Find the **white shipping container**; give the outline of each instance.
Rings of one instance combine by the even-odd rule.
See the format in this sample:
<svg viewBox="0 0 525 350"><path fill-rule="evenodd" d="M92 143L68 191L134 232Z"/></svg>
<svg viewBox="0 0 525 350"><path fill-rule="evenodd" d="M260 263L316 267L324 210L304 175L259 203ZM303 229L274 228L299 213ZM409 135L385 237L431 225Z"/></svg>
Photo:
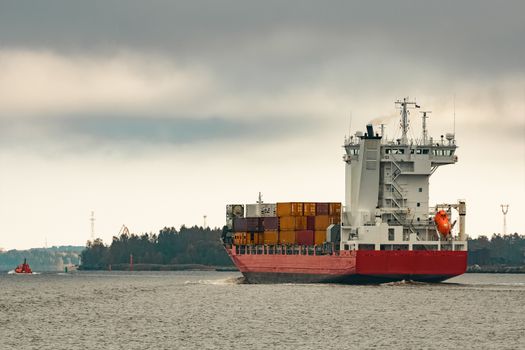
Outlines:
<svg viewBox="0 0 525 350"><path fill-rule="evenodd" d="M276 204L274 203L259 203L255 204L247 204L246 207L246 217L272 217L276 216Z"/></svg>
<svg viewBox="0 0 525 350"><path fill-rule="evenodd" d="M260 204L260 216L263 217L275 217L276 215L276 204L274 203L264 203Z"/></svg>
<svg viewBox="0 0 525 350"><path fill-rule="evenodd" d="M259 204L247 204L246 207L246 217L260 217L260 213Z"/></svg>

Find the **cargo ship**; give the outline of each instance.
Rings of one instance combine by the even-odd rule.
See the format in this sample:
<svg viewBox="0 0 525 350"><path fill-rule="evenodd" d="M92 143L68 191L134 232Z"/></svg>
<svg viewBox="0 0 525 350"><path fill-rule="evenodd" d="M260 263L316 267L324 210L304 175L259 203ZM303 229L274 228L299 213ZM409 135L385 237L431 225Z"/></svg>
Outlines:
<svg viewBox="0 0 525 350"><path fill-rule="evenodd" d="M226 222L222 236L224 247L235 265L249 283L380 283L406 280L426 282L439 282L465 273L467 265L467 237L465 231L466 201L429 205L429 178L439 167L457 162L455 133L449 133L436 139L429 137L426 125L429 112L421 112L422 126L421 138L408 139L410 110L421 108L413 101L405 98L394 103L400 111L401 138L390 140L381 133L374 133L374 125L366 124L366 132L358 131L344 140L345 186L345 203L293 202L264 203L261 198L254 204L230 204L226 206Z"/></svg>

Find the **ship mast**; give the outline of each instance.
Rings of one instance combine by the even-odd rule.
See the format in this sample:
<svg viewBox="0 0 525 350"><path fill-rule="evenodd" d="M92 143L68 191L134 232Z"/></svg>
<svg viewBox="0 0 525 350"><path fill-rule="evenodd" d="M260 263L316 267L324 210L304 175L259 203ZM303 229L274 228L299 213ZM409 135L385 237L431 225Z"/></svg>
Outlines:
<svg viewBox="0 0 525 350"><path fill-rule="evenodd" d="M427 144L428 134L427 126L426 121L429 117L426 113L430 114L432 112L430 111L421 111L420 113L422 114L421 119L422 117L422 144L425 145Z"/></svg>
<svg viewBox="0 0 525 350"><path fill-rule="evenodd" d="M396 105L400 105L401 110L400 115L401 113L401 121L400 125L402 130L402 134L401 143L404 144L408 144L408 140L407 135L409 127L409 123L408 116L409 113L408 108L409 105L414 105L415 108L420 108L420 106L414 101L408 101L408 98L404 98L402 102L399 100L395 102Z"/></svg>

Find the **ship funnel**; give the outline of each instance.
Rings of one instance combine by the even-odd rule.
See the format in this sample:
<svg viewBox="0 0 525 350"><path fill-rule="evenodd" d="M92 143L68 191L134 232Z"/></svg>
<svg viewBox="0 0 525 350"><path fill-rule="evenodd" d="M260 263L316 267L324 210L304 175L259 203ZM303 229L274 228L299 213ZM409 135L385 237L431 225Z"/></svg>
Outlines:
<svg viewBox="0 0 525 350"><path fill-rule="evenodd" d="M368 124L366 125L367 131L367 135L369 138L374 137L374 133L372 124Z"/></svg>

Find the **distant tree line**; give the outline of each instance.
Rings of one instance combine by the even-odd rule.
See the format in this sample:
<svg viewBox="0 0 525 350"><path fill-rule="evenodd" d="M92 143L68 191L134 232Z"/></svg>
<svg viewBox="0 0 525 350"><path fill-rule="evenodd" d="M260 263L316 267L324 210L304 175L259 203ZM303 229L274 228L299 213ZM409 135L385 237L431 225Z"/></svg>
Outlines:
<svg viewBox="0 0 525 350"><path fill-rule="evenodd" d="M520 235L517 233L506 235L495 234L494 233L490 240L487 236L481 236L475 239L468 239L468 248L469 252L468 257L468 265L492 266L496 265L515 266L521 266L525 265L525 235Z"/></svg>
<svg viewBox="0 0 525 350"><path fill-rule="evenodd" d="M87 248L81 253L82 269L106 269L111 265L128 264L132 253L134 264L176 265L185 264L194 264L214 266L231 266L232 264L220 241L221 230L194 226L189 228L183 226L179 229L165 227L156 234L122 234L118 237L114 236L110 245L105 245L101 239L96 239L92 242L88 241Z"/></svg>
<svg viewBox="0 0 525 350"><path fill-rule="evenodd" d="M65 266L70 265L77 265L79 262L79 256L84 247L74 246L59 246L61 247L41 248L36 248L25 250L11 250L0 253L0 271L7 271L12 270L26 259L33 271L63 271Z"/></svg>

